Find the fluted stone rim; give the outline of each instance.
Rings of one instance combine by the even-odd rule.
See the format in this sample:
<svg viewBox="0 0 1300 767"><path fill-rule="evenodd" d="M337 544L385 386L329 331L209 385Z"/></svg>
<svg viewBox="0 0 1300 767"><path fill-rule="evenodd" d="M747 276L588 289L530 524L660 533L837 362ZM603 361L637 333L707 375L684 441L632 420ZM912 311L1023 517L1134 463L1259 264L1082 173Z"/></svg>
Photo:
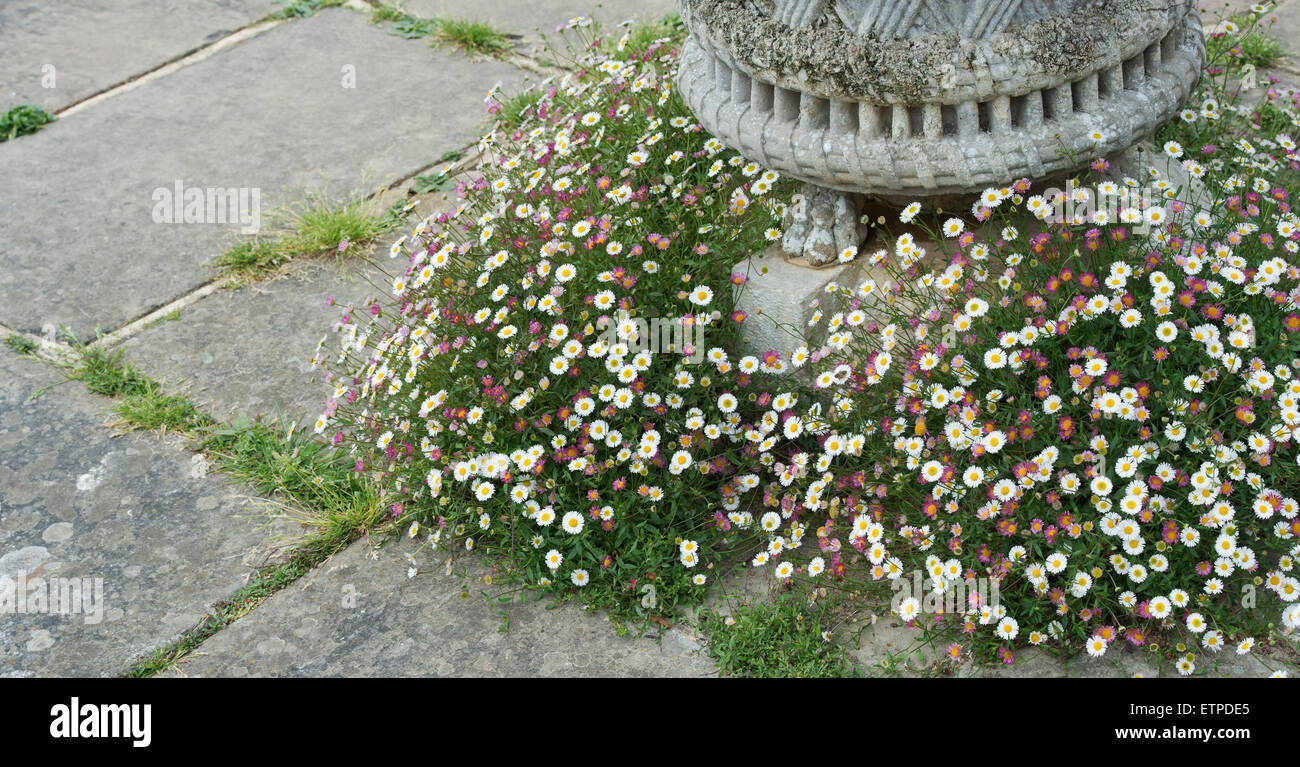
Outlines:
<svg viewBox="0 0 1300 767"><path fill-rule="evenodd" d="M916 38L883 40L842 29L791 27L767 15L745 0L679 0L681 15L692 36L706 49L725 52L732 65L754 77L780 87L811 93L822 98L867 102L879 105L937 103L952 104L1023 94L1054 87L1133 57L1181 25L1187 13L1195 13L1193 0L1097 0L1060 16L1051 16L1014 24L988 39L963 40L954 32Z"/></svg>

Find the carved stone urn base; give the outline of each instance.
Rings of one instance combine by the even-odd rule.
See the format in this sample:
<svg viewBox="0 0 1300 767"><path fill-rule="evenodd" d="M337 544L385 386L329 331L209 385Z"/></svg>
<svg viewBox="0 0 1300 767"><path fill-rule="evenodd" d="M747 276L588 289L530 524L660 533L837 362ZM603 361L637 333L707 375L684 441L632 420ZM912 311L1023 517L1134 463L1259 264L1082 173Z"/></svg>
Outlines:
<svg viewBox="0 0 1300 767"><path fill-rule="evenodd" d="M805 183L786 209L781 247L786 259L816 268L830 266L852 258L868 234L869 227L860 221L863 202L860 195Z"/></svg>

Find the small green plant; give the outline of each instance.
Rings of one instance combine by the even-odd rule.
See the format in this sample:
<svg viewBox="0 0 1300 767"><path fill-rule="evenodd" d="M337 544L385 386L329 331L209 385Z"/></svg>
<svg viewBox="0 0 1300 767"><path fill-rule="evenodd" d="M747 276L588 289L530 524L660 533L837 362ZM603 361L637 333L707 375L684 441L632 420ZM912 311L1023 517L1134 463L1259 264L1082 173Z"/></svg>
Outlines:
<svg viewBox="0 0 1300 767"><path fill-rule="evenodd" d="M413 179L414 183L413 193L422 194L429 192L440 192L447 191L455 187L456 181L448 171L450 167L428 174L417 176ZM448 150L436 162L441 163L452 163L464 157L465 152L461 150Z"/></svg>
<svg viewBox="0 0 1300 767"><path fill-rule="evenodd" d="M423 37L432 37L436 35L439 22L435 19L427 19L410 13L396 6L386 4L382 4L375 7L371 14L370 20L372 24L394 23L394 27L391 33L407 39L415 39Z"/></svg>
<svg viewBox="0 0 1300 767"><path fill-rule="evenodd" d="M507 35L495 29L487 23L477 21L460 19L444 19L438 21L434 42L438 45L458 47L470 54L501 57L510 52L511 46Z"/></svg>
<svg viewBox="0 0 1300 767"><path fill-rule="evenodd" d="M374 7L371 13L370 20L371 24L378 24L401 21L405 17L409 15L404 11L396 6L385 4L381 4Z"/></svg>
<svg viewBox="0 0 1300 767"><path fill-rule="evenodd" d="M419 194L448 191L456 186L455 178L443 172L439 172L414 177L414 193Z"/></svg>
<svg viewBox="0 0 1300 767"><path fill-rule="evenodd" d="M81 381L90 391L104 396L120 398L113 410L126 425L145 430L172 431L187 433L212 424L211 420L186 398L165 393L161 384L141 374L131 363L124 361L122 349L112 353L99 347L81 346L76 349L80 360L68 377Z"/></svg>
<svg viewBox="0 0 1300 767"><path fill-rule="evenodd" d="M380 194L334 201L324 193L310 196L302 202L283 211L278 215L288 222L284 225L285 233L278 237L254 237L238 242L214 260L210 265L226 276L231 286L239 286L271 276L285 263L295 258L342 254L362 253L381 235L397 226L411 206L400 202L388 207L383 206Z"/></svg>
<svg viewBox="0 0 1300 767"><path fill-rule="evenodd" d="M716 614L706 616L705 628L708 635L707 650L718 662L721 672L728 676L755 677L843 677L857 675L843 647L831 641L830 633L823 626L828 612L819 605L810 606L806 599L794 594L783 594L774 601L741 606L728 619Z"/></svg>
<svg viewBox="0 0 1300 767"><path fill-rule="evenodd" d="M395 25L392 33L408 39L413 39L436 36L438 25L437 20L421 18L410 14L404 14Z"/></svg>
<svg viewBox="0 0 1300 767"><path fill-rule="evenodd" d="M83 346L79 345L75 348L79 358L77 366L71 371L69 377L79 380L92 392L103 396L114 397L144 394L148 392L150 380L139 373L131 363L122 361L123 351L119 349L112 353L100 347Z"/></svg>
<svg viewBox="0 0 1300 767"><path fill-rule="evenodd" d="M345 531L368 527L379 521L378 499L363 476L356 474L346 456L332 447L312 439L305 431L272 423L241 418L229 425L212 427L202 434L197 447L214 458L219 469L248 483L264 495L280 494L300 508L321 510L321 526Z"/></svg>
<svg viewBox="0 0 1300 767"><path fill-rule="evenodd" d="M212 261L212 266L227 276L233 284L244 284L264 278L275 272L290 257L274 241L258 238L251 238L237 243Z"/></svg>
<svg viewBox="0 0 1300 767"><path fill-rule="evenodd" d="M21 355L30 355L34 354L39 344L33 340L17 334L11 334L4 339L4 343L10 348Z"/></svg>
<svg viewBox="0 0 1300 767"><path fill-rule="evenodd" d="M31 105L20 105L0 114L0 142L4 142L23 135L34 133L46 124L54 122L56 118L37 106Z"/></svg>
<svg viewBox="0 0 1300 767"><path fill-rule="evenodd" d="M198 409L196 405L185 397L166 394L160 384L150 380L141 392L125 396L114 410L125 423L137 429L156 431L172 431L188 433L198 428L212 425L212 420Z"/></svg>
<svg viewBox="0 0 1300 767"><path fill-rule="evenodd" d="M342 201L334 201L324 196L309 197L303 204L289 210L293 232L282 243L290 257L338 252L341 245L366 245L399 224L404 210L400 207L383 208L379 195L366 198L358 198Z"/></svg>
<svg viewBox="0 0 1300 767"><path fill-rule="evenodd" d="M345 0L277 0L277 4L282 5L282 9L269 15L268 19L285 19L309 17L319 10L326 8L341 6Z"/></svg>
<svg viewBox="0 0 1300 767"><path fill-rule="evenodd" d="M146 327L155 327L166 322L173 321L179 319L181 315L181 310L177 308L163 316L155 318L146 324Z"/></svg>
<svg viewBox="0 0 1300 767"><path fill-rule="evenodd" d="M465 151L458 149L445 151L439 158L437 162L454 162L461 159L465 156Z"/></svg>
<svg viewBox="0 0 1300 767"><path fill-rule="evenodd" d="M1249 65L1257 69L1261 69L1272 66L1286 54L1280 41L1266 33L1267 29L1262 16L1251 13L1234 14L1225 21L1227 32L1216 32L1207 36L1206 42L1208 66L1212 68L1216 66L1237 70Z"/></svg>

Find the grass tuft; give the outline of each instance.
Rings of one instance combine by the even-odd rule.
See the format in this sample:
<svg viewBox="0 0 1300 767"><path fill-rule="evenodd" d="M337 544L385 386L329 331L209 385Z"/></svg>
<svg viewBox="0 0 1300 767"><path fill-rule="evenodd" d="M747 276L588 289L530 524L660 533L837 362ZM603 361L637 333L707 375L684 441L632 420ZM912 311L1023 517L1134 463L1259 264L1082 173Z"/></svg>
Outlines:
<svg viewBox="0 0 1300 767"><path fill-rule="evenodd" d="M288 260L288 255L279 248L275 242L260 238L253 238L239 242L214 259L210 264L225 275L232 284L245 284L259 280L274 274L283 263Z"/></svg>
<svg viewBox="0 0 1300 767"><path fill-rule="evenodd" d="M75 349L79 357L78 365L69 376L80 381L92 392L109 397L132 396L147 394L153 382L138 372L131 363L123 361L123 350L111 352L99 347L80 346Z"/></svg>
<svg viewBox="0 0 1300 767"><path fill-rule="evenodd" d="M792 593L778 596L775 601L741 606L732 614L730 626L722 616L708 615L703 625L708 635L707 652L717 660L721 673L728 676L773 678L786 677L846 677L858 675L843 647L822 637L824 608L808 605L806 599Z"/></svg>
<svg viewBox="0 0 1300 767"><path fill-rule="evenodd" d="M343 253L364 255L377 238L398 226L407 210L401 202L385 209L379 192L373 196L334 200L324 193L310 196L305 200L278 213L287 222L283 227L286 231L278 237L255 236L238 242L213 260L210 265L227 278L228 287L238 287L272 276L287 262L296 258L328 256Z"/></svg>
<svg viewBox="0 0 1300 767"><path fill-rule="evenodd" d="M433 42L438 45L458 47L472 55L481 55L500 58L512 50L509 40L506 35L484 22L461 19L442 19L437 22L437 29Z"/></svg>
<svg viewBox="0 0 1300 767"><path fill-rule="evenodd" d="M68 377L82 382L90 391L104 396L121 398L112 410L126 424L141 430L192 433L198 429L212 425L213 421L186 398L165 393L161 384L143 375L130 363L123 360L123 351L110 352L98 347L81 346L76 349L80 361Z"/></svg>
<svg viewBox="0 0 1300 767"><path fill-rule="evenodd" d="M289 257L311 256L338 252L340 244L363 245L371 243L382 234L396 227L401 220L400 208L383 208L378 195L367 198L359 198L338 202L323 196L309 197L305 202L290 210L292 233L282 243Z"/></svg>
<svg viewBox="0 0 1300 767"><path fill-rule="evenodd" d="M411 15L396 6L385 4L381 4L374 7L371 12L370 23L375 24L379 24L391 22L399 22Z"/></svg>
<svg viewBox="0 0 1300 767"><path fill-rule="evenodd" d="M38 343L24 336L16 334L10 334L4 340L5 345L21 355L33 355L39 347Z"/></svg>

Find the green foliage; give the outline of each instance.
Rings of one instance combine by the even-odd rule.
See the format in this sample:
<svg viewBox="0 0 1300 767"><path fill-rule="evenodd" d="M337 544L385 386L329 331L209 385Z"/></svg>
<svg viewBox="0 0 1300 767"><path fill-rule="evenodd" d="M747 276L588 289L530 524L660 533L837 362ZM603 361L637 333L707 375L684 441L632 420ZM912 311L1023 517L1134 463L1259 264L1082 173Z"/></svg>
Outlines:
<svg viewBox="0 0 1300 767"><path fill-rule="evenodd" d="M513 128L522 125L533 109L542 101L544 94L536 88L530 88L500 100L500 108L496 115L503 128Z"/></svg>
<svg viewBox="0 0 1300 767"><path fill-rule="evenodd" d="M433 37L437 35L439 24L438 20L421 18L409 14L405 14L395 22L393 33L407 39L415 39L425 37Z"/></svg>
<svg viewBox="0 0 1300 767"><path fill-rule="evenodd" d="M500 58L512 50L508 36L484 22L461 19L442 19L437 21L437 27L434 37L434 44L457 47L472 55L481 55Z"/></svg>
<svg viewBox="0 0 1300 767"><path fill-rule="evenodd" d="M1234 14L1226 21L1230 31L1213 33L1206 38L1207 68L1226 67L1235 71L1248 65L1261 69L1272 66L1285 55L1285 50L1280 41L1268 34L1271 24L1265 22L1267 15L1250 13Z"/></svg>
<svg viewBox="0 0 1300 767"><path fill-rule="evenodd" d="M17 137L34 133L43 126L56 120L54 116L33 105L20 105L0 114L0 142L11 140Z"/></svg>
<svg viewBox="0 0 1300 767"><path fill-rule="evenodd" d="M370 19L371 24L378 24L390 22L399 22L409 15L401 9L395 6L382 3L373 7Z"/></svg>
<svg viewBox="0 0 1300 767"><path fill-rule="evenodd" d="M484 22L462 19L425 18L409 13L398 7L385 4L378 6L371 14L371 23L393 23L392 34L408 39L431 38L434 45L460 48L469 54L502 57L511 51L510 36Z"/></svg>
<svg viewBox="0 0 1300 767"><path fill-rule="evenodd" d="M822 605L811 605L800 595L786 592L773 600L739 606L728 618L717 614L706 615L704 622L707 638L706 650L717 661L721 673L727 676L774 678L850 677L858 674L843 647L834 641L829 633L830 615Z"/></svg>
<svg viewBox="0 0 1300 767"><path fill-rule="evenodd" d="M244 284L262 279L275 273L292 255L275 241L259 237L253 237L238 242L213 260L211 265L229 279L232 284Z"/></svg>
<svg viewBox="0 0 1300 767"><path fill-rule="evenodd" d="M399 202L387 207L382 204L381 194L337 200L319 192L277 213L280 233L254 236L240 241L212 261L211 266L224 275L232 287L246 284L273 275L286 263L296 258L331 256L348 257L365 254L377 238L396 227L410 209L409 205Z"/></svg>
<svg viewBox="0 0 1300 767"><path fill-rule="evenodd" d="M346 0L276 0L277 4L282 5L282 9L269 15L268 19L281 19L304 18L314 15L317 11L327 8L341 6Z"/></svg>
<svg viewBox="0 0 1300 767"><path fill-rule="evenodd" d="M281 242L285 252L290 258L302 256L336 253L341 243L360 246L370 243L399 224L405 211L401 206L383 207L378 196L335 201L323 195L313 195L302 203L289 209L289 217L292 233Z"/></svg>
<svg viewBox="0 0 1300 767"><path fill-rule="evenodd" d="M38 343L26 337L16 334L11 334L4 338L4 344L16 352L23 355L32 355L39 347Z"/></svg>
<svg viewBox="0 0 1300 767"><path fill-rule="evenodd" d="M241 418L231 424L211 427L200 434L196 447L213 457L219 469L250 484L262 495L282 495L297 506L307 509L330 510L331 518L324 522L325 526L339 528L339 533L357 532L378 522L379 501L366 478L356 473L346 455L310 437L305 430Z"/></svg>

